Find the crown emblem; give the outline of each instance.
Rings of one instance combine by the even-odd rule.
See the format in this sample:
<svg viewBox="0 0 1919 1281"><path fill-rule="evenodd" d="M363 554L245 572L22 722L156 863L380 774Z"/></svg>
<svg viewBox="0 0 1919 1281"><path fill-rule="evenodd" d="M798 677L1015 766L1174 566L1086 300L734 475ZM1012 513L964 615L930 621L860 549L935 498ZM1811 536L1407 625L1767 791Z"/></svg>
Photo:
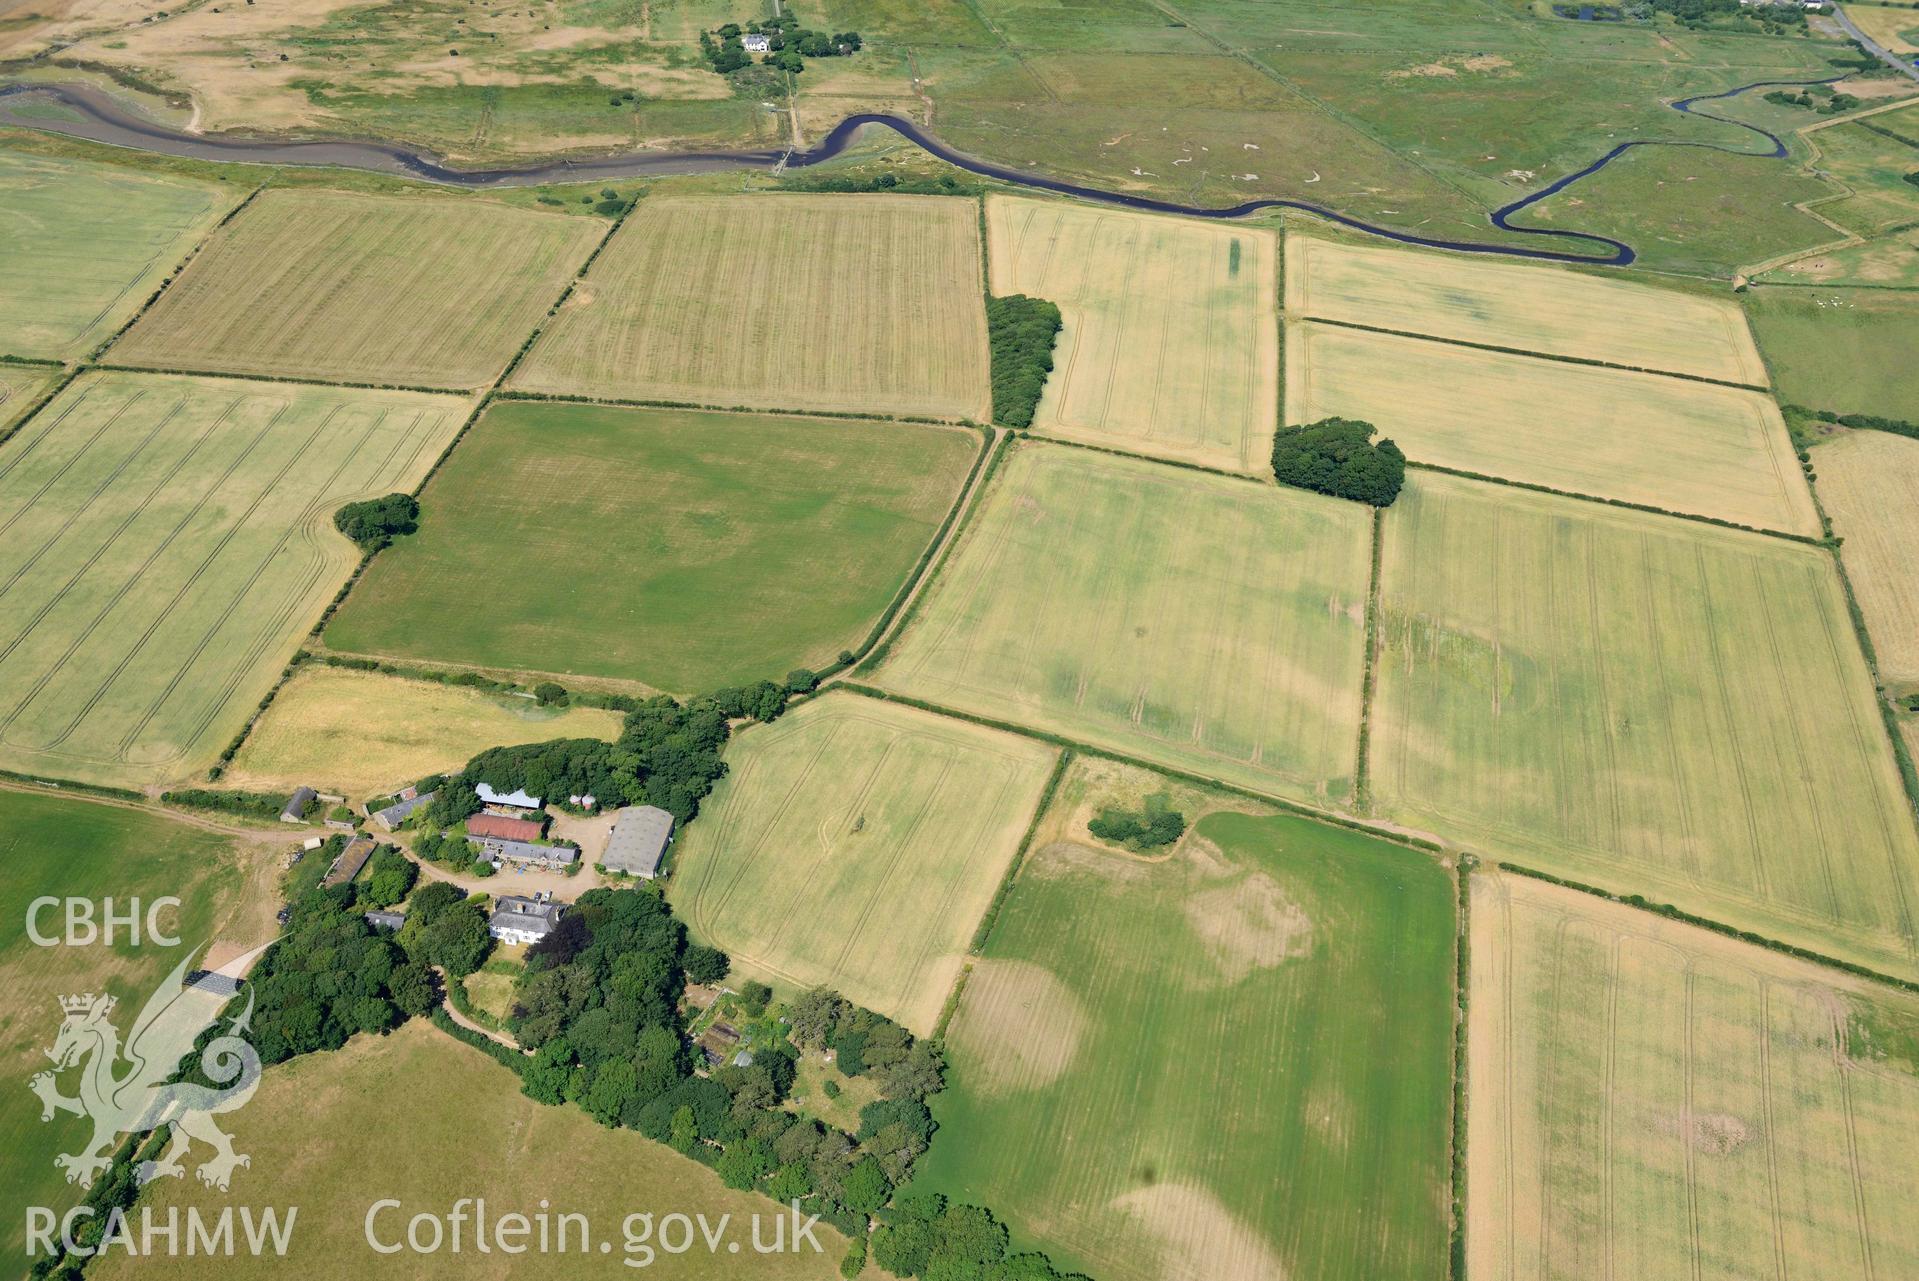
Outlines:
<svg viewBox="0 0 1919 1281"><path fill-rule="evenodd" d="M99 1012L105 1014L111 1010L115 1002L111 996L101 997L91 993L59 997L59 1002L63 1012L70 1015L87 1012L99 1002Z"/></svg>

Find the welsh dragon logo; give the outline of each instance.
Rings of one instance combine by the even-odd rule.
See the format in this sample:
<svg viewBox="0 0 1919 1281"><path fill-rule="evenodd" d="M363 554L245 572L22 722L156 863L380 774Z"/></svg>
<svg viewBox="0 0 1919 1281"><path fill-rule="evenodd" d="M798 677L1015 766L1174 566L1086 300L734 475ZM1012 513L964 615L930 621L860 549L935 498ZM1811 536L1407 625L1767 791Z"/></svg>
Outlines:
<svg viewBox="0 0 1919 1281"><path fill-rule="evenodd" d="M199 1055L200 1070L215 1086L170 1080L202 1034L217 1024L230 992L224 985L183 983L193 958L190 954L143 1006L124 1045L109 1017L117 1004L114 997L89 993L59 998L63 1019L52 1047L45 1052L55 1066L32 1077L29 1088L41 1099L43 1123L65 1111L92 1121L92 1139L76 1153L55 1156L68 1182L88 1188L111 1163L110 1154L122 1134L148 1132L165 1123L172 1126L171 1143L159 1161L143 1161L135 1172L140 1183L184 1174L182 1159L196 1139L213 1150L210 1158L196 1168L200 1181L225 1191L236 1168L251 1164L248 1156L235 1152L232 1139L215 1124L213 1117L240 1108L253 1096L262 1070L258 1055L243 1037L253 1009L250 991L242 1011L228 1021L226 1032L211 1039ZM58 1076L79 1067L78 1095L71 1097L59 1093Z"/></svg>

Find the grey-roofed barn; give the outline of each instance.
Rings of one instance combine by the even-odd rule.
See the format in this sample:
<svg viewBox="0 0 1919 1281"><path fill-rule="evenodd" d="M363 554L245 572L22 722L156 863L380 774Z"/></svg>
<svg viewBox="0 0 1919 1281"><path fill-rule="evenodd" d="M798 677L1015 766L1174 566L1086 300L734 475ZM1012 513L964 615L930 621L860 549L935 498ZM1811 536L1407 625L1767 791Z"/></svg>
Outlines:
<svg viewBox="0 0 1919 1281"><path fill-rule="evenodd" d="M479 845L483 856L493 861L533 864L551 867L567 867L579 858L579 849L568 845L541 845L528 842L501 838L486 838L478 840L469 836L467 841Z"/></svg>
<svg viewBox="0 0 1919 1281"><path fill-rule="evenodd" d="M385 830L392 831L404 822L416 810L431 801L436 793L428 792L400 800L374 813L373 820Z"/></svg>
<svg viewBox="0 0 1919 1281"><path fill-rule="evenodd" d="M670 813L656 806L644 805L622 809L616 816L601 862L609 870L651 879L657 875L673 831L674 819Z"/></svg>
<svg viewBox="0 0 1919 1281"><path fill-rule="evenodd" d="M397 911L370 910L363 913L364 919L374 928L397 932L404 925L405 915Z"/></svg>
<svg viewBox="0 0 1919 1281"><path fill-rule="evenodd" d="M313 787L301 786L296 788L287 802L280 815L280 821L292 823L304 822L307 808L317 800L317 792Z"/></svg>

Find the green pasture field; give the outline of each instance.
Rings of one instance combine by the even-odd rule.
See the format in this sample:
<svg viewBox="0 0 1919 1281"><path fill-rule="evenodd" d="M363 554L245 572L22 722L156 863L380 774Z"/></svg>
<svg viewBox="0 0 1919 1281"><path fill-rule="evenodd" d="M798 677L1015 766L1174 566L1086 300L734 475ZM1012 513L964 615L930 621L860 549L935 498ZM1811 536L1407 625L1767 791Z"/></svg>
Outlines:
<svg viewBox="0 0 1919 1281"><path fill-rule="evenodd" d="M0 1137L8 1153L0 1197L10 1211L0 1225L0 1248L19 1259L25 1243L23 1206L36 1205L62 1210L83 1196L53 1163L56 1153L77 1151L91 1134L91 1125L70 1115L42 1123L40 1101L26 1089L29 1076L51 1066L41 1051L51 1045L63 1016L57 998L87 992L110 992L120 1003L114 1021L124 1034L156 985L192 950L205 948L243 913L249 863L267 862L240 839L125 805L68 799L0 786L0 904L0 992L0 1061L12 1086L0 1107ZM137 946L122 926L112 945L38 947L26 933L28 904L42 896L91 900L97 914L109 896L122 914L138 899L144 932L146 904L170 895L181 900L178 909L162 908L158 921L180 946L157 946L143 933ZM43 912L35 923L42 935L61 936L64 918L59 906ZM63 1093L74 1093L73 1073L60 1080Z"/></svg>
<svg viewBox="0 0 1919 1281"><path fill-rule="evenodd" d="M104 164L0 150L0 223L9 252L0 261L0 355L65 360L82 358L124 324L202 237L244 196L246 187L140 172Z"/></svg>
<svg viewBox="0 0 1919 1281"><path fill-rule="evenodd" d="M1780 401L1838 413L1861 413L1919 422L1919 399L1914 393L1912 353L1919 348L1919 293L1870 289L1757 286L1744 295L1747 311L1771 369Z"/></svg>
<svg viewBox="0 0 1919 1281"><path fill-rule="evenodd" d="M1912 1056L1919 999L1722 936L1525 877L1480 873L1472 877L1466 1271L1471 1277L1706 1277L1813 1276L1832 1280L1919 1275L1919 1231L1905 1192L1919 1184L1919 1152L1910 1140L1919 1119L1919 1064Z"/></svg>
<svg viewBox="0 0 1919 1281"><path fill-rule="evenodd" d="M993 293L1034 295L1060 305L1064 319L1052 371L1035 414L1034 428L1052 434L1232 470L1255 471L1268 466L1278 397L1277 246L1269 231L994 195L986 203Z"/></svg>
<svg viewBox="0 0 1919 1281"><path fill-rule="evenodd" d="M1513 221L1526 227L1579 229L1628 241L1639 253L1636 265L1644 269L1725 278L1791 253L1809 250L1836 239L1832 228L1794 206L1832 195L1835 189L1786 162L1762 157L1734 156L1697 148L1654 148L1630 152L1595 175L1527 209Z"/></svg>
<svg viewBox="0 0 1919 1281"><path fill-rule="evenodd" d="M1299 818L1213 813L1167 858L1145 859L1090 847L1072 830L1035 845L966 984L948 1038L953 1084L934 1101L940 1130L914 1184L960 1202L991 1205L1010 1222L1016 1245L1044 1249L1056 1263L1110 1281L1419 1278L1446 1274L1452 1069L1454 897L1449 875L1428 856Z"/></svg>
<svg viewBox="0 0 1919 1281"><path fill-rule="evenodd" d="M1413 478L1385 518L1376 692L1370 718L1370 787L1379 814L1489 854L1681 908L1827 954L1904 975L1919 974L1919 837L1830 554L1821 548L1424 472Z"/></svg>
<svg viewBox="0 0 1919 1281"><path fill-rule="evenodd" d="M360 555L332 526L333 513L345 502L413 487L451 439L469 408L452 397L104 371L81 376L0 448L0 734L0 765L16 771L123 784L170 781L208 762L237 729Z"/></svg>
<svg viewBox="0 0 1919 1281"><path fill-rule="evenodd" d="M932 1032L976 928L998 888L1043 790L1055 750L1029 739L853 694L829 694L772 724L745 731L728 751L729 771L700 819L676 845L671 897L697 937L729 953L736 969L799 988L823 984L925 1036Z"/></svg>
<svg viewBox="0 0 1919 1281"><path fill-rule="evenodd" d="M761 1254L751 1248L752 1217L761 1216L761 1241L772 1242L774 1214L791 1215L760 1194L728 1190L710 1169L630 1130L603 1128L576 1105L545 1106L523 1096L513 1072L417 1018L384 1037L358 1036L337 1052L308 1054L267 1071L253 1100L221 1121L253 1163L235 1173L230 1193L208 1189L189 1177L152 1186L142 1198L163 1222L170 1209L193 1210L209 1224L234 1206L300 1208L285 1257L239 1251L219 1261L219 1275L241 1281L298 1274L316 1281L356 1281L360 1278L660 1278L683 1281L724 1276L742 1281L833 1281L847 1240L824 1223L813 1230L820 1247ZM91 1270L100 1278L201 1278L208 1263L182 1251L139 1257L115 1250ZM701 1216L716 1233L726 1219L718 1263L695 1231L692 1250L671 1254L628 1215L650 1214L649 1233L670 1213ZM460 1250L454 1251L448 1217L463 1198L484 1199L490 1252L481 1253L475 1240L474 1205L466 1204ZM405 1248L408 1220L421 1213L434 1215L448 1234L436 1252ZM503 1217L523 1214L532 1226L517 1254L503 1255L491 1233ZM368 1215L383 1198L400 1202L373 1213L372 1231L381 1244L401 1243L397 1253L379 1254L368 1243ZM551 1232L546 1250L539 1249L541 1219ZM378 1161L369 1161L366 1143L381 1144ZM640 1243L628 1246L628 1226Z"/></svg>
<svg viewBox="0 0 1919 1281"><path fill-rule="evenodd" d="M1329 804L1350 802L1360 709L1371 528L1370 509L1359 504L1060 445L1035 442L1018 446L1003 462L970 523L875 676L887 688L974 714L1024 724L1240 785Z"/></svg>
<svg viewBox="0 0 1919 1281"><path fill-rule="evenodd" d="M1815 537L1821 532L1819 516L1776 403L1763 393L1653 374L1594 367L1335 326L1302 323L1289 326L1286 344L1288 420L1299 424L1339 415L1373 423L1413 461Z"/></svg>
<svg viewBox="0 0 1919 1281"><path fill-rule="evenodd" d="M0 438L64 377L64 371L53 366L0 364Z"/></svg>
<svg viewBox="0 0 1919 1281"><path fill-rule="evenodd" d="M768 194L750 197L650 197L641 203L540 338L512 382L522 390L719 406L923 416L986 421L990 403L977 207L972 201L937 197Z"/></svg>
<svg viewBox="0 0 1919 1281"><path fill-rule="evenodd" d="M1905 175L1919 170L1919 111L1910 106L1810 132L1805 136L1818 150L1817 166L1853 191L1848 197L1820 205L1820 212L1855 233L1866 237L1919 222L1919 187L1905 181Z"/></svg>
<svg viewBox="0 0 1919 1281"><path fill-rule="evenodd" d="M781 679L796 666L829 664L842 648L855 648L896 593L954 502L981 445L976 435L952 428L506 401L491 406L422 494L421 530L378 556L327 629L326 644L337 650L453 661L497 668L620 678L686 694L762 678Z"/></svg>
<svg viewBox="0 0 1919 1281"><path fill-rule="evenodd" d="M1651 370L1690 374L1756 386L1766 385L1766 369L1736 300L1656 285L1638 278L1424 251L1303 233L1289 225L1285 249L1286 309L1294 315Z"/></svg>
<svg viewBox="0 0 1919 1281"><path fill-rule="evenodd" d="M380 196L306 189L268 191L216 236L110 353L115 364L411 386L475 388L494 380L539 322L606 229L600 221L537 213L475 198Z"/></svg>

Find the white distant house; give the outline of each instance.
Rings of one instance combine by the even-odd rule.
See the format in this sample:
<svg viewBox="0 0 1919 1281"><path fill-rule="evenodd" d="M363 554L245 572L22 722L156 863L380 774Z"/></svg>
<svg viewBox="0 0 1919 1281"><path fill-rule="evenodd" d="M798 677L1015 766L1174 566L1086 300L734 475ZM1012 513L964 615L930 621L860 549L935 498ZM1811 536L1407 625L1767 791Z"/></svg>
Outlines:
<svg viewBox="0 0 1919 1281"><path fill-rule="evenodd" d="M673 831L674 819L670 813L656 806L645 805L625 808L617 813L601 861L606 870L652 879L657 876Z"/></svg>
<svg viewBox="0 0 1919 1281"><path fill-rule="evenodd" d="M543 893L532 897L516 896L500 896L495 901L495 909L489 920L489 931L494 938L509 944L531 944L547 936L555 928L565 909L565 904L553 901L550 895Z"/></svg>
<svg viewBox="0 0 1919 1281"><path fill-rule="evenodd" d="M541 808L542 803L540 798L532 796L522 789L509 793L500 793L485 783L476 784L476 794L483 804L495 805L528 810L536 810Z"/></svg>
<svg viewBox="0 0 1919 1281"><path fill-rule="evenodd" d="M771 48L771 37L765 34L750 33L742 35L742 44L745 51L749 53L769 53Z"/></svg>

